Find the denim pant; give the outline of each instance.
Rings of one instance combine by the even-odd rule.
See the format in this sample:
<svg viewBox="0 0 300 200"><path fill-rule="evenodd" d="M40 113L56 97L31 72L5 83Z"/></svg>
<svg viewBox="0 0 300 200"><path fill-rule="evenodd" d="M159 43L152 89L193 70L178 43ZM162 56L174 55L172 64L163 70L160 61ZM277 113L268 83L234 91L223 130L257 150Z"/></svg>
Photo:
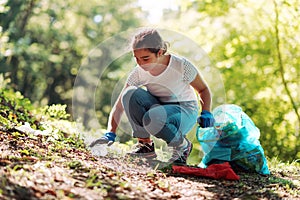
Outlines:
<svg viewBox="0 0 300 200"><path fill-rule="evenodd" d="M171 103L165 103L161 102L154 96L147 91L141 88L130 86L124 92L122 98L122 103L126 114L133 130L133 137L140 138L148 138L152 135L156 137L164 140L170 146L177 146L182 143L185 136L193 127L196 123L198 112L198 105L196 101L191 101Z"/></svg>

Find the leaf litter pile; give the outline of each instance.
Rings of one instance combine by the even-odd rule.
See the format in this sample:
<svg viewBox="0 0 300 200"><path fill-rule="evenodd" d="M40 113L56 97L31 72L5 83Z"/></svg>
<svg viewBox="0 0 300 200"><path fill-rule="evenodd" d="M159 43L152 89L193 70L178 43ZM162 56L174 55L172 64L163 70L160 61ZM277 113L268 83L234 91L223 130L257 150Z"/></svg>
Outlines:
<svg viewBox="0 0 300 200"><path fill-rule="evenodd" d="M64 143L64 146L58 146L57 141L49 140L50 136L31 136L24 133L7 131L0 131L1 148L0 171L1 176L0 187L0 197L3 199L229 199L233 198L242 199L293 199L300 198L299 189L299 169L283 170L277 170L273 171L271 176L262 176L255 174L243 173L239 173L240 181L213 180L199 177L185 176L177 174L173 174L171 170L166 169L162 170L156 170L145 162L141 160L125 157L118 158L109 154L103 157L97 157L92 155L87 149L74 146L72 143Z"/></svg>

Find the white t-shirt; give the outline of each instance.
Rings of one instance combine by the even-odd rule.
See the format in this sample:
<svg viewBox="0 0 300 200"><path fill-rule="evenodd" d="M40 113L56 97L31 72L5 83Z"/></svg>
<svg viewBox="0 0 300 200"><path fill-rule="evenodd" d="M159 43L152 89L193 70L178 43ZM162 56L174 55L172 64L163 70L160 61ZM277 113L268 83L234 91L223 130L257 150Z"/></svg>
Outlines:
<svg viewBox="0 0 300 200"><path fill-rule="evenodd" d="M127 84L131 86L136 86L138 87L145 86L147 90L153 95L157 97L161 102L176 102L193 101L197 101L197 97L193 88L190 84L195 78L198 72L197 68L187 60L184 58L173 55L171 55L169 64L165 70L160 74L158 76L154 76L137 65L129 75L127 80Z"/></svg>

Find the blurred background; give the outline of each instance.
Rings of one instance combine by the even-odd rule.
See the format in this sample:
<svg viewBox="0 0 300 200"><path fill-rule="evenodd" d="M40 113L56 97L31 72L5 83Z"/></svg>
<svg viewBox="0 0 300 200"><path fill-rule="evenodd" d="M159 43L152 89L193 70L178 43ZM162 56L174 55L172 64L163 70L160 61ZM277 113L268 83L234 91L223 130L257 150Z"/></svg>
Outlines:
<svg viewBox="0 0 300 200"><path fill-rule="evenodd" d="M9 86L20 92L32 102L36 107L54 104L67 104L68 113L72 113L72 102L75 80L85 59L91 55L91 50L108 39L114 37L120 33L132 30L141 27L149 26L165 30L170 30L191 40L206 53L210 60L210 70L218 71L204 77L214 92L213 108L223 103L238 104L249 115L261 132L260 140L267 157L277 157L284 161L300 160L299 126L300 122L300 87L299 83L300 67L300 2L296 0L267 0L263 1L249 0L93 0L86 1L80 0L0 0L0 72L5 80L9 80ZM105 129L112 102L113 92L124 82L124 78L134 66L131 54L126 52L116 60L112 52L101 49L108 60L113 60L101 73L101 86L95 91L95 114L99 123ZM172 42L170 48L176 51L187 46L172 47ZM79 80L83 87L87 81L98 81L96 80ZM83 123L88 124L89 113L86 113L87 117ZM129 140L128 136L124 135L123 141ZM188 136L194 137L194 129ZM168 42L168 33L163 37ZM84 89L81 95L85 96ZM187 51L192 52L198 48ZM195 152L194 157L199 153Z"/></svg>

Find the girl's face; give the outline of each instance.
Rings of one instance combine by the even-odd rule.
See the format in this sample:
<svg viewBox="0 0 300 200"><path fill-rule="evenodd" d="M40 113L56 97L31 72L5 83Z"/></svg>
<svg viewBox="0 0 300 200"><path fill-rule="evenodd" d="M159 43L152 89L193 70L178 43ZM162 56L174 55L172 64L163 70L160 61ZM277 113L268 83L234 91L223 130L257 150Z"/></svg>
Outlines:
<svg viewBox="0 0 300 200"><path fill-rule="evenodd" d="M146 71L151 71L158 63L159 65L159 56L161 52L160 50L157 54L153 53L146 49L138 49L133 51L134 56L138 65Z"/></svg>

